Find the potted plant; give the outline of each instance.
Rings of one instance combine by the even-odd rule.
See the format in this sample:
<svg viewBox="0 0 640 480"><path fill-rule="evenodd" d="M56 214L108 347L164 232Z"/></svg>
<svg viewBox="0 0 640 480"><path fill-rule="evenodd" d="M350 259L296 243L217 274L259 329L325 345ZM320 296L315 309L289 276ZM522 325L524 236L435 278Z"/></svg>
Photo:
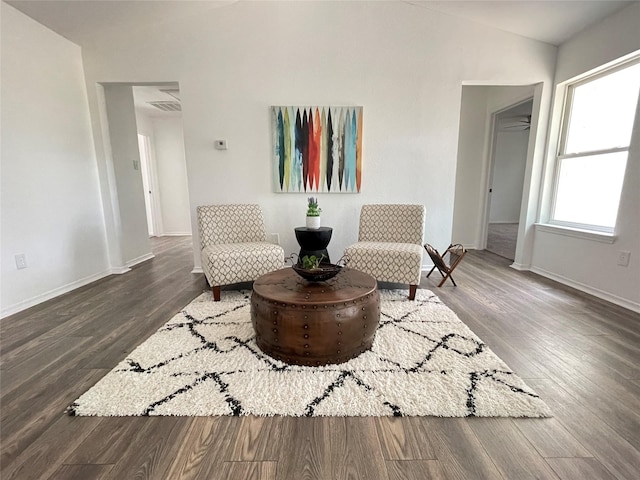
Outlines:
<svg viewBox="0 0 640 480"><path fill-rule="evenodd" d="M306 224L307 228L314 229L320 229L320 218L321 208L319 208L317 198L313 197L308 197L308 206L306 216Z"/></svg>
<svg viewBox="0 0 640 480"><path fill-rule="evenodd" d="M325 255L321 255L319 258L314 255L306 256L302 257L301 262L303 268L307 270L316 270L320 268L320 265Z"/></svg>

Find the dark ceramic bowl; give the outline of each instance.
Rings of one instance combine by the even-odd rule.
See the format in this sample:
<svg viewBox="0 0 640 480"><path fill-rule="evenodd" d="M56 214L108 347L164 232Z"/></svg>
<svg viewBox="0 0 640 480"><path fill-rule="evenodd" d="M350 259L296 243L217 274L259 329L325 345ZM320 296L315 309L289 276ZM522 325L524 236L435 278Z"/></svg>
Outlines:
<svg viewBox="0 0 640 480"><path fill-rule="evenodd" d="M311 270L302 268L299 264L292 265L292 267L296 273L306 280L314 282L324 281L334 277L341 271L342 267L340 266L328 263L321 263L319 268Z"/></svg>

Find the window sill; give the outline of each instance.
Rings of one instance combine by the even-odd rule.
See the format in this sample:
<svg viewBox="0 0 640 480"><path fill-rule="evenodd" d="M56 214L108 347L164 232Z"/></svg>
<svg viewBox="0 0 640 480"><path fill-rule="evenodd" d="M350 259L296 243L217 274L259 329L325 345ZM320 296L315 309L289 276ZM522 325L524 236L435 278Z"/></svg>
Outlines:
<svg viewBox="0 0 640 480"><path fill-rule="evenodd" d="M580 229L557 225L536 223L535 227L537 231L559 235L573 237L591 241L595 241L603 243L613 244L617 238L614 234Z"/></svg>

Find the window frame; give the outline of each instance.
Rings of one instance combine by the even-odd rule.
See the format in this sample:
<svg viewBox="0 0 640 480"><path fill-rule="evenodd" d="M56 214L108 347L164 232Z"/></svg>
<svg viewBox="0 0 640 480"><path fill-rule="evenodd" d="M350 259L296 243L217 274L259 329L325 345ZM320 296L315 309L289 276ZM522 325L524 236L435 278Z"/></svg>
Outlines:
<svg viewBox="0 0 640 480"><path fill-rule="evenodd" d="M560 171L563 160L580 157L591 157L604 154L627 152L627 162L632 137L629 138L629 143L624 147L617 146L612 148L566 153L566 148L571 119L571 111L573 104L573 99L576 88L637 64L640 64L640 55L634 57L574 81L568 81L563 86L564 99L561 111L561 119L555 158L554 178L548 224L553 226L564 227L589 232L609 234L614 235L617 224L612 227L559 220L554 218L560 177ZM632 129L638 119L636 115L633 121ZM640 102L640 93L636 101L636 112L638 102ZM628 165L625 165L625 175L626 171ZM617 202L619 208L620 197Z"/></svg>

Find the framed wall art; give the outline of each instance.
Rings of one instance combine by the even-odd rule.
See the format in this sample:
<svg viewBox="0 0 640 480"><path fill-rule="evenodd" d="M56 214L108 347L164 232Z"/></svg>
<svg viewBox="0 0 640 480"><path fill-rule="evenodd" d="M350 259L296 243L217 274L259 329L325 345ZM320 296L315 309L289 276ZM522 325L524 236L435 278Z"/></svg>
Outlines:
<svg viewBox="0 0 640 480"><path fill-rule="evenodd" d="M315 192L334 193L359 193L362 185L362 134L363 108L356 106L316 106L306 107L284 106L274 106L270 109L272 114L273 148L273 174L275 191L281 193Z"/></svg>

